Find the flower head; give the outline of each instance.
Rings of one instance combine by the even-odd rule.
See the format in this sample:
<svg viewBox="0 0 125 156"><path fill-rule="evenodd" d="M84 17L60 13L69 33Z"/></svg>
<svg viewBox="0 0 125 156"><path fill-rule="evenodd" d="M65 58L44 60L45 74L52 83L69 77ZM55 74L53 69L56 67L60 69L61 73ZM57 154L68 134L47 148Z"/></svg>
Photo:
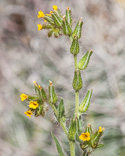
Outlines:
<svg viewBox="0 0 125 156"><path fill-rule="evenodd" d="M33 109L35 109L40 105L36 102L38 101L30 101L29 103L29 107Z"/></svg>
<svg viewBox="0 0 125 156"><path fill-rule="evenodd" d="M29 116L30 119L32 114L33 115L34 114L30 111L32 110L29 110L23 113L26 114L28 116Z"/></svg>
<svg viewBox="0 0 125 156"><path fill-rule="evenodd" d="M83 133L79 136L79 140L80 139L84 141L89 141L90 139L90 133L88 132L84 133Z"/></svg>
<svg viewBox="0 0 125 156"><path fill-rule="evenodd" d="M67 10L69 10L69 7L67 7Z"/></svg>
<svg viewBox="0 0 125 156"><path fill-rule="evenodd" d="M40 18L42 18L46 15L40 10L38 13L37 17Z"/></svg>
<svg viewBox="0 0 125 156"><path fill-rule="evenodd" d="M42 28L43 28L41 24L37 24L38 28L38 31L42 30Z"/></svg>
<svg viewBox="0 0 125 156"><path fill-rule="evenodd" d="M58 7L55 5L53 5L53 10L55 10L56 11Z"/></svg>
<svg viewBox="0 0 125 156"><path fill-rule="evenodd" d="M23 101L27 99L29 97L25 94L21 94L20 97L21 97L21 101Z"/></svg>

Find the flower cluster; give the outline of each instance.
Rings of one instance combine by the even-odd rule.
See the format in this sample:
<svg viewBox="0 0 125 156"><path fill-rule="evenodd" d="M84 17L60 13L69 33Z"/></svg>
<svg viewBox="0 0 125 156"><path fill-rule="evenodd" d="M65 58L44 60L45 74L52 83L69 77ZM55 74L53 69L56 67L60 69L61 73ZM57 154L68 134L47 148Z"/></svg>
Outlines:
<svg viewBox="0 0 125 156"><path fill-rule="evenodd" d="M29 102L29 109L25 112L23 113L26 114L30 119L32 114L33 116L33 113L36 117L41 115L44 116L45 112L47 109L46 105L45 107L45 102L47 98L46 92L44 90L41 86L36 83L36 81L33 81L34 83L36 95L35 96L24 94L24 93L20 95L21 99L21 101L24 101L25 100Z"/></svg>
<svg viewBox="0 0 125 156"><path fill-rule="evenodd" d="M63 34L70 36L72 33L72 25L71 10L70 11L68 6L66 12L66 15L62 15L60 11L56 5L53 5L53 11L50 11L50 13L44 14L43 11L39 10L41 11L38 11L38 13L37 17L39 18L43 18L45 23L43 25L39 24L37 24L38 28L38 32L39 31L43 29L47 29L49 30L48 35L48 37L51 37L53 35L57 38L59 36Z"/></svg>
<svg viewBox="0 0 125 156"><path fill-rule="evenodd" d="M97 148L101 147L102 146L104 145L102 144L100 144L100 140L102 135L103 135L104 130L105 129L100 126L99 128L100 129L95 132L93 131L92 130L91 124L88 124L88 126L86 126L85 132L80 135L78 139L77 139L80 144L82 150L88 152L86 153L90 153Z"/></svg>

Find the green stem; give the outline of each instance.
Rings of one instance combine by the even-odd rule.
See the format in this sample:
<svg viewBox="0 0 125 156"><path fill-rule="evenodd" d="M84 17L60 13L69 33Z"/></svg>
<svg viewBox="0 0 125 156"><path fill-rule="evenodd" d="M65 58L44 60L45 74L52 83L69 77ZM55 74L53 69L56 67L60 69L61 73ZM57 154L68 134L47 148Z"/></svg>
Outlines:
<svg viewBox="0 0 125 156"><path fill-rule="evenodd" d="M78 119L79 106L79 91L76 91L75 94L76 105L75 108L75 114Z"/></svg>
<svg viewBox="0 0 125 156"><path fill-rule="evenodd" d="M75 70L77 70L77 55L74 55L74 58Z"/></svg>
<svg viewBox="0 0 125 156"><path fill-rule="evenodd" d="M61 119L60 124L62 127L68 139L68 134L67 129L63 121Z"/></svg>
<svg viewBox="0 0 125 156"><path fill-rule="evenodd" d="M68 137L68 134L67 129L63 121L61 120L60 119L60 124L67 137ZM52 103L49 103L53 110L57 118L58 114L57 109L55 107Z"/></svg>
<svg viewBox="0 0 125 156"><path fill-rule="evenodd" d="M75 156L75 142L71 141L70 142L70 156Z"/></svg>

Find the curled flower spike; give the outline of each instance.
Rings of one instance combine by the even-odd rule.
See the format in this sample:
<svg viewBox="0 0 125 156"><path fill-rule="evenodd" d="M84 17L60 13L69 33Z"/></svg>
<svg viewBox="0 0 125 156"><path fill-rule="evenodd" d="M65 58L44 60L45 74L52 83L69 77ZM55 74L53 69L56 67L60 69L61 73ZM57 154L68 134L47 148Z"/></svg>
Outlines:
<svg viewBox="0 0 125 156"><path fill-rule="evenodd" d="M46 15L40 10L38 13L37 17L40 18L42 18Z"/></svg>
<svg viewBox="0 0 125 156"><path fill-rule="evenodd" d="M57 11L56 10L59 8L55 5L53 5L53 10Z"/></svg>
<svg viewBox="0 0 125 156"><path fill-rule="evenodd" d="M25 114L30 118L32 117L30 116L34 114L30 111L32 110L29 110L23 113Z"/></svg>
<svg viewBox="0 0 125 156"><path fill-rule="evenodd" d="M21 101L23 101L27 99L29 97L25 94L21 94L20 97L21 97Z"/></svg>
<svg viewBox="0 0 125 156"><path fill-rule="evenodd" d="M42 28L43 28L41 24L37 24L38 28L38 31L42 30Z"/></svg>
<svg viewBox="0 0 125 156"><path fill-rule="evenodd" d="M79 137L79 139L85 141L89 141L90 139L90 133L88 132L84 133L82 133Z"/></svg>
<svg viewBox="0 0 125 156"><path fill-rule="evenodd" d="M29 103L29 107L33 109L35 109L40 105L36 102L38 101L30 101Z"/></svg>

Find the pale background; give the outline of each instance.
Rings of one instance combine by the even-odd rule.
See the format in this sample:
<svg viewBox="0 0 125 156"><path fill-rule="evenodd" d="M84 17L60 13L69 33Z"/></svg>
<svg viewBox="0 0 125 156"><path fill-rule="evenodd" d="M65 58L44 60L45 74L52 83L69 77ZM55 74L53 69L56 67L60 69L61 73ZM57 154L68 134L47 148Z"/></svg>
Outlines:
<svg viewBox="0 0 125 156"><path fill-rule="evenodd" d="M67 139L53 116L52 110L49 110L45 117L33 118L30 119L23 114L27 109L25 102L20 102L20 93L26 93L33 94L33 80L36 80L40 84L47 88L49 84L48 80L52 80L59 96L64 98L66 109L66 113L68 120L74 109L74 92L71 85L73 76L74 65L73 64L73 58L69 51L70 47L69 40L64 36L58 39L51 38L47 38L47 32L43 30L39 32L37 30L37 23L43 23L42 19L37 19L37 12L42 9L44 13L49 13L52 9L53 4L58 6L64 14L66 7L71 8L74 19L74 26L79 18L83 17L84 24L80 44L81 53L79 55L79 59L87 50L92 49L94 53L93 54L89 65L82 75L83 81L83 88L80 92L80 102L89 88L93 88L93 96L90 108L88 112L88 116L84 115L85 123L91 123L96 130L100 125L105 128L105 133L103 139L104 147L99 149L92 154L92 156L124 156L125 150L125 0L42 0L0 0L0 156L57 156L58 154L54 143L50 134L51 130L58 137L68 155L69 155ZM78 145L76 147L77 156L81 156L81 152Z"/></svg>

